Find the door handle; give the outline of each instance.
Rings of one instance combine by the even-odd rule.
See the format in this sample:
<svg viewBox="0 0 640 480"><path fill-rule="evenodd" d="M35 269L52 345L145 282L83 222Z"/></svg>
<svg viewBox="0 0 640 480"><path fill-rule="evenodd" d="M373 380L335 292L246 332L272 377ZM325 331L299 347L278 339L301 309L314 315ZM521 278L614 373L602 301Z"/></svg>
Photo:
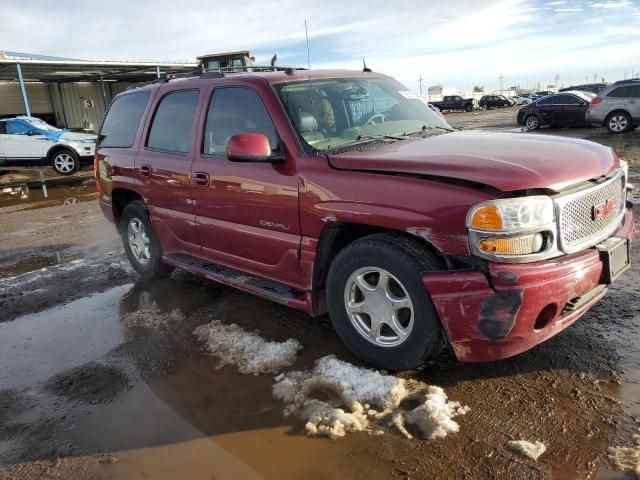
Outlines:
<svg viewBox="0 0 640 480"><path fill-rule="evenodd" d="M143 165L145 164L141 165L140 164L139 171L140 175L148 177L151 176L151 167L148 165Z"/></svg>
<svg viewBox="0 0 640 480"><path fill-rule="evenodd" d="M208 187L210 183L210 175L204 172L196 172L193 176L193 183L195 186L202 187Z"/></svg>

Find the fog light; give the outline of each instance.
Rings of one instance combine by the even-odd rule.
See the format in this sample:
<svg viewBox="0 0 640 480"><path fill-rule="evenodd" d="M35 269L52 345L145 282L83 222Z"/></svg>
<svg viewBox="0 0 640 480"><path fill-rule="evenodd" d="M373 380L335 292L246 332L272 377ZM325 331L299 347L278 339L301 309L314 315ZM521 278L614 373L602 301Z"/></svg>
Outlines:
<svg viewBox="0 0 640 480"><path fill-rule="evenodd" d="M479 245L479 249L484 252L499 255L523 255L537 253L542 250L544 242L543 234L537 233L535 234L517 237L497 238L488 238L480 240Z"/></svg>

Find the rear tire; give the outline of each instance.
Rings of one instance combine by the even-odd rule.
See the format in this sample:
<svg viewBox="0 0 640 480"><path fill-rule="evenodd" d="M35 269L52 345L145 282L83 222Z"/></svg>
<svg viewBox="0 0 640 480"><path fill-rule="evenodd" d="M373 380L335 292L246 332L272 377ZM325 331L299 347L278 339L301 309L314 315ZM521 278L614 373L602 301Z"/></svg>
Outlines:
<svg viewBox="0 0 640 480"><path fill-rule="evenodd" d="M464 108L465 112L471 112L473 109L472 105L468 104L464 106L466 107Z"/></svg>
<svg viewBox="0 0 640 480"><path fill-rule="evenodd" d="M423 364L426 359L440 352L444 344L444 337L441 325L429 295L422 281L422 272L441 269L438 258L416 240L395 234L375 234L356 241L339 252L330 266L327 281L327 299L331 320L338 334L347 347L359 358L375 367L396 371L414 368Z"/></svg>
<svg viewBox="0 0 640 480"><path fill-rule="evenodd" d="M68 149L60 149L55 151L51 158L51 166L57 174L66 176L74 174L79 170L80 164L78 155L75 151Z"/></svg>
<svg viewBox="0 0 640 480"><path fill-rule="evenodd" d="M162 260L162 250L156 233L152 226L146 205L141 201L134 201L126 205L121 217L120 230L124 248L130 263L139 276L147 280L165 277L171 274L174 268L165 264Z"/></svg>
<svg viewBox="0 0 640 480"><path fill-rule="evenodd" d="M610 133L619 134L627 132L631 130L631 126L632 124L630 115L628 113L620 111L611 113L607 118L605 122L605 126Z"/></svg>

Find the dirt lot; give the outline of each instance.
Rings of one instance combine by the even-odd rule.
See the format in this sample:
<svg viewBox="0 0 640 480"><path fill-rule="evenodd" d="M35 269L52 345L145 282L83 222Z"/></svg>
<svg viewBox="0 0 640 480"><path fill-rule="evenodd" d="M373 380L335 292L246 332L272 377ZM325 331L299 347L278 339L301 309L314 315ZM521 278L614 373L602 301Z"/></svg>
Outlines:
<svg viewBox="0 0 640 480"><path fill-rule="evenodd" d="M406 439L391 426L382 426L383 434L351 433L339 439L309 438L300 419L283 415L283 404L272 396L273 374L241 374L236 366L220 364L193 334L195 327L214 320L258 331L266 339L281 341L294 338L303 346L292 369L305 370L327 353L358 365L338 340L327 319L313 319L291 309L177 271L165 281L138 283L121 250L119 237L99 212L91 182L48 188L47 195L37 186L0 190L0 285L0 479L43 478L88 479L213 479L409 479L630 479L607 463L608 446L632 446L640 425L640 268L637 242L632 253L635 264L592 311L565 332L527 353L501 362L462 366L446 356L418 371L402 373L401 377L443 387L449 398L471 408L468 414L456 418L461 430L444 438L429 440ZM599 129L542 130L536 134L556 134L586 138L613 146L632 166L632 174L640 183L640 131L615 137ZM517 132L514 108L476 113L446 115L453 126ZM536 462L506 448L508 440L542 441L548 449Z"/></svg>

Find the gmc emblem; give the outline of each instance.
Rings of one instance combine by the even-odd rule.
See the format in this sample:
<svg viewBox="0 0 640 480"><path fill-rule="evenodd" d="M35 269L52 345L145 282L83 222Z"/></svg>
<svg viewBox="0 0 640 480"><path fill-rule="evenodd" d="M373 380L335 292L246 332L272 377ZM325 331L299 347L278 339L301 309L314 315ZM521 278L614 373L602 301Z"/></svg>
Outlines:
<svg viewBox="0 0 640 480"><path fill-rule="evenodd" d="M593 220L597 220L615 211L616 207L615 197L611 197L605 201L595 205L592 208Z"/></svg>

